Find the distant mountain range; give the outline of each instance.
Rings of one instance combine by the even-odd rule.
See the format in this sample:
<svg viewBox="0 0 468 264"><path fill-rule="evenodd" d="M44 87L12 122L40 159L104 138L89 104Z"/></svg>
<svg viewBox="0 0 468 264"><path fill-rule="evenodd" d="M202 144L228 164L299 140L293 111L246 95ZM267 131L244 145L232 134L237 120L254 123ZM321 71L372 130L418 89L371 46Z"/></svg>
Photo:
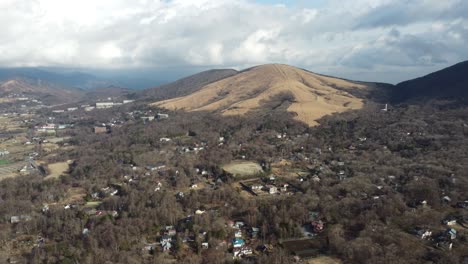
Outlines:
<svg viewBox="0 0 468 264"><path fill-rule="evenodd" d="M361 108L366 100L388 101L392 103L413 102L433 98L447 98L464 99L468 98L468 60L422 77L400 83L396 85L353 81L318 74L283 64L271 64L258 66L241 71L230 69L220 69L204 71L161 86L139 91L133 91L116 85L111 81L84 72L60 70L52 71L36 68L0 68L0 96L4 97L14 93L34 96L48 104L68 103L80 100L91 100L97 97L130 96L149 102L154 106L175 110L180 109L188 111L213 111L225 115L241 115L254 110L266 111L272 107L267 102L280 98L286 110L294 115L296 119L312 125L322 116L338 112Z"/></svg>
<svg viewBox="0 0 468 264"><path fill-rule="evenodd" d="M39 68L0 68L0 83L14 79L27 79L29 82L54 84L56 86L85 89L92 89L114 85L112 82L86 73L75 71L65 72L67 71L52 71Z"/></svg>
<svg viewBox="0 0 468 264"><path fill-rule="evenodd" d="M41 80L43 79L30 79L23 77L15 77L1 82L0 83L0 97L15 98L23 97L40 100L47 105L65 104L74 102L96 100L97 98L118 97L125 96L133 92L128 89L113 86L95 89L84 89L69 87L59 84Z"/></svg>

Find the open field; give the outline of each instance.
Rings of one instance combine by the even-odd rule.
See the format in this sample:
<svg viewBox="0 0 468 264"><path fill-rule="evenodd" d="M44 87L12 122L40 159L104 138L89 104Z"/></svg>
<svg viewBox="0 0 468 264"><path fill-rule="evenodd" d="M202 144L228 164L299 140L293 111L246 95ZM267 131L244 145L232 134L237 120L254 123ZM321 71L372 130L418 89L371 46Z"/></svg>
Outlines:
<svg viewBox="0 0 468 264"><path fill-rule="evenodd" d="M62 142L71 138L72 137L57 137L55 138L50 138L47 140L51 143L57 144L58 143Z"/></svg>
<svg viewBox="0 0 468 264"><path fill-rule="evenodd" d="M46 143L41 145L43 146L42 147L45 152L49 153L59 149L59 146L57 144L51 143Z"/></svg>
<svg viewBox="0 0 468 264"><path fill-rule="evenodd" d="M48 164L47 167L49 168L50 174L45 177L45 180L58 178L60 176L65 173L69 168L69 166L67 162L60 162L56 163Z"/></svg>
<svg viewBox="0 0 468 264"><path fill-rule="evenodd" d="M23 126L21 120L16 119L11 117L0 116L0 128L3 133L8 132L26 132L27 130L27 128Z"/></svg>
<svg viewBox="0 0 468 264"><path fill-rule="evenodd" d="M228 172L234 175L245 176L250 176L263 172L262 168L258 163L249 161L234 161L230 163L223 166L223 169Z"/></svg>

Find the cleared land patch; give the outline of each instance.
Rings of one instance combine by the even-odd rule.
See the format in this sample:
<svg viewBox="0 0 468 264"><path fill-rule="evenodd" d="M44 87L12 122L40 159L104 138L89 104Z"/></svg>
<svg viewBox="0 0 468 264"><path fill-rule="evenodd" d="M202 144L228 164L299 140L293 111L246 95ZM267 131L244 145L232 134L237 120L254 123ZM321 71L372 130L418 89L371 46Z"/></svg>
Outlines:
<svg viewBox="0 0 468 264"><path fill-rule="evenodd" d="M234 161L230 163L223 166L223 169L228 172L234 175L243 176L250 176L258 174L263 172L262 168L258 163L250 161Z"/></svg>
<svg viewBox="0 0 468 264"><path fill-rule="evenodd" d="M53 179L57 178L61 175L65 173L69 168L69 166L67 162L60 162L56 163L46 165L49 167L50 174L44 178L45 180L49 179Z"/></svg>

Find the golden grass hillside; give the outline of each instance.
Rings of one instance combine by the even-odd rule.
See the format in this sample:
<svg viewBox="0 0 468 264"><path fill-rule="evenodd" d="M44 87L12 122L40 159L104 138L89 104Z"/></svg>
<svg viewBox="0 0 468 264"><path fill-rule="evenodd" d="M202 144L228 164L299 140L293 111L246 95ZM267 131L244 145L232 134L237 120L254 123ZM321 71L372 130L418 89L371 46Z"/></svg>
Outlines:
<svg viewBox="0 0 468 264"><path fill-rule="evenodd" d="M252 68L230 77L207 85L190 95L152 103L151 105L172 110L180 109L188 111L217 111L225 115L242 115L250 111L261 108L262 102L267 101L277 95L287 92L294 96L294 100L286 111L296 114L296 119L312 126L317 125L317 120L326 115L349 110L362 108L363 100L351 94L351 90L360 90L364 92L369 89L368 85L320 75L290 66L277 64L269 64Z"/></svg>

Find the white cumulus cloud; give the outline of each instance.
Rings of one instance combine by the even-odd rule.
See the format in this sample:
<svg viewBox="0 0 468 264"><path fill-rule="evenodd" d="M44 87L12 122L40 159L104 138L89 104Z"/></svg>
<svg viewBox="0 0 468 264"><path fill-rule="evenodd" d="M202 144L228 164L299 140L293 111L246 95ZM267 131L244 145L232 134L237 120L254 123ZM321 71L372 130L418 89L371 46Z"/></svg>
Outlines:
<svg viewBox="0 0 468 264"><path fill-rule="evenodd" d="M185 67L195 66L240 68L262 63L278 62L291 64L319 72L357 79L361 78L395 82L414 75L441 68L468 58L468 1L460 0L427 0L415 1L393 0L331 0L322 5L292 4L260 4L252 0L83 0L0 0L0 22L2 29L0 36L0 66L8 67L23 66L58 66L112 68L165 67Z"/></svg>

